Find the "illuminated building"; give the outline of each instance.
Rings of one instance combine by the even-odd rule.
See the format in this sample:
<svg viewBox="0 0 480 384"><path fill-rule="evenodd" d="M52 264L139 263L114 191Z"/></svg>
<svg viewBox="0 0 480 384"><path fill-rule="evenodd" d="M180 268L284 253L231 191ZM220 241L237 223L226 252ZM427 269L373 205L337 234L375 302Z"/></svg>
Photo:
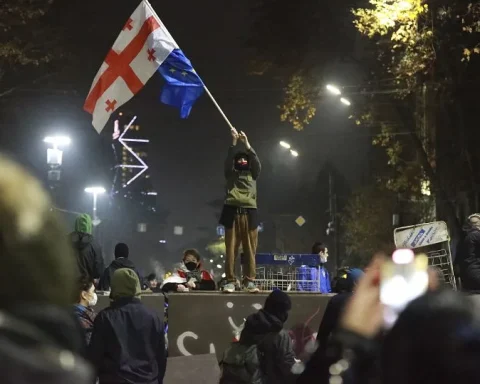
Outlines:
<svg viewBox="0 0 480 384"><path fill-rule="evenodd" d="M114 127L112 137L112 146L115 162L113 169L113 180L111 194L111 227L113 240L120 242L126 242L135 253L152 255L149 257L158 257L159 247L159 239L163 238L165 214L159 211L157 205L157 193L154 189L151 180L148 156L150 141L144 132L137 116L124 114L120 112L114 122Z"/></svg>

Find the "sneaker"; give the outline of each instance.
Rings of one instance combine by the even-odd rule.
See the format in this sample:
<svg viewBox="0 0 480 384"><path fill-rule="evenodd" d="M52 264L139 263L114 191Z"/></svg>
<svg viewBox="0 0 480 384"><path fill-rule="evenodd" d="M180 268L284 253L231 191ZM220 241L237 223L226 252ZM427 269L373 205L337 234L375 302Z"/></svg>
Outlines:
<svg viewBox="0 0 480 384"><path fill-rule="evenodd" d="M258 287L256 286L254 282L248 282L245 288L249 293L258 293L260 291Z"/></svg>
<svg viewBox="0 0 480 384"><path fill-rule="evenodd" d="M235 285L232 283L227 283L223 288L223 292L226 293L231 293L235 292Z"/></svg>

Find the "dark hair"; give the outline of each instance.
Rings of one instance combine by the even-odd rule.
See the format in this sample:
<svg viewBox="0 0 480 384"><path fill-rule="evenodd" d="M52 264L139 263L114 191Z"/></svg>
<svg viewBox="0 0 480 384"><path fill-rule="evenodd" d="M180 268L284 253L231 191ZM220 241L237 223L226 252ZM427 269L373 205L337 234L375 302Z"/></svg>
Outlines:
<svg viewBox="0 0 480 384"><path fill-rule="evenodd" d="M196 249L188 249L184 251L183 256L183 261L185 260L188 255L190 255L194 256L198 263L199 261L200 263L201 257L199 253Z"/></svg>
<svg viewBox="0 0 480 384"><path fill-rule="evenodd" d="M86 292L89 291L94 284L93 280L89 278L85 277L81 277L78 281L77 288L77 295L75 298L75 302L77 302L80 300L82 292Z"/></svg>
<svg viewBox="0 0 480 384"><path fill-rule="evenodd" d="M326 247L324 243L320 242L315 242L312 247L312 254L317 254L321 252L325 252Z"/></svg>
<svg viewBox="0 0 480 384"><path fill-rule="evenodd" d="M478 356L480 352L480 323L473 300L456 292L449 290L442 290L437 292L428 294L412 302L399 317L395 325L385 338L381 355L382 361L383 382L391 384L407 383L412 384L426 384L455 382L460 383L470 383L477 382L480 372L478 364Z"/></svg>
<svg viewBox="0 0 480 384"><path fill-rule="evenodd" d="M147 281L152 281L156 279L156 274L154 273L150 273L147 277Z"/></svg>

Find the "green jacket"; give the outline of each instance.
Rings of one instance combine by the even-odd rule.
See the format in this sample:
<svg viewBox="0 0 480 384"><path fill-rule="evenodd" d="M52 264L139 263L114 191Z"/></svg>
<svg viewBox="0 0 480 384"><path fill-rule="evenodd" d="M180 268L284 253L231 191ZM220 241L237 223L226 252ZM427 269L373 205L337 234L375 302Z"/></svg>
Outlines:
<svg viewBox="0 0 480 384"><path fill-rule="evenodd" d="M250 170L246 171L238 171L234 169L234 159L237 152L234 146L230 146L227 157L225 161L225 176L227 183L225 204L231 206L242 208L257 208L257 188L256 183L261 171L261 163L256 153L252 147L247 152L249 156Z"/></svg>

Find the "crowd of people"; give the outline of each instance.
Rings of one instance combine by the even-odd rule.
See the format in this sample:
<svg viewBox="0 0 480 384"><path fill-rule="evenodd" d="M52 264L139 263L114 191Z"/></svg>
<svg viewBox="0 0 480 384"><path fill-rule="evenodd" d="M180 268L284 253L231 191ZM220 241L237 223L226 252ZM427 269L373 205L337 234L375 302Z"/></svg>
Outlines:
<svg viewBox="0 0 480 384"><path fill-rule="evenodd" d="M50 200L38 181L10 159L0 157L3 175L0 181L0 255L2 259L0 299L0 360L2 364L2 382L9 384L40 383L103 384L162 384L166 372L168 348L165 337L164 315L146 307L139 298L143 288L160 292L216 289L212 276L202 268L200 255L194 250L186 250L183 256L183 268L176 274L183 280L161 285L154 273L144 279L129 258L128 245L118 244L115 248L115 260L105 268L100 248L92 235L92 224L89 215L78 216L74 232L69 236L51 208ZM246 318L245 326L238 340L225 351L220 362L222 384L247 383L361 383L477 383L477 360L480 355L480 317L474 301L468 296L442 287L436 274L430 272L428 293L411 302L401 314L393 327L387 331L383 328L383 307L380 301L380 272L386 256L377 255L366 270L348 269L332 285L337 294L330 300L317 335L318 348L309 356L298 360L292 340L284 328L293 304L290 295L280 290L271 292L260 310ZM460 270L468 289L474 290L479 251L480 215L471 215L458 255ZM96 290L109 291L110 306L97 313L93 310L97 302ZM212 382L207 378L199 378L199 382Z"/></svg>

